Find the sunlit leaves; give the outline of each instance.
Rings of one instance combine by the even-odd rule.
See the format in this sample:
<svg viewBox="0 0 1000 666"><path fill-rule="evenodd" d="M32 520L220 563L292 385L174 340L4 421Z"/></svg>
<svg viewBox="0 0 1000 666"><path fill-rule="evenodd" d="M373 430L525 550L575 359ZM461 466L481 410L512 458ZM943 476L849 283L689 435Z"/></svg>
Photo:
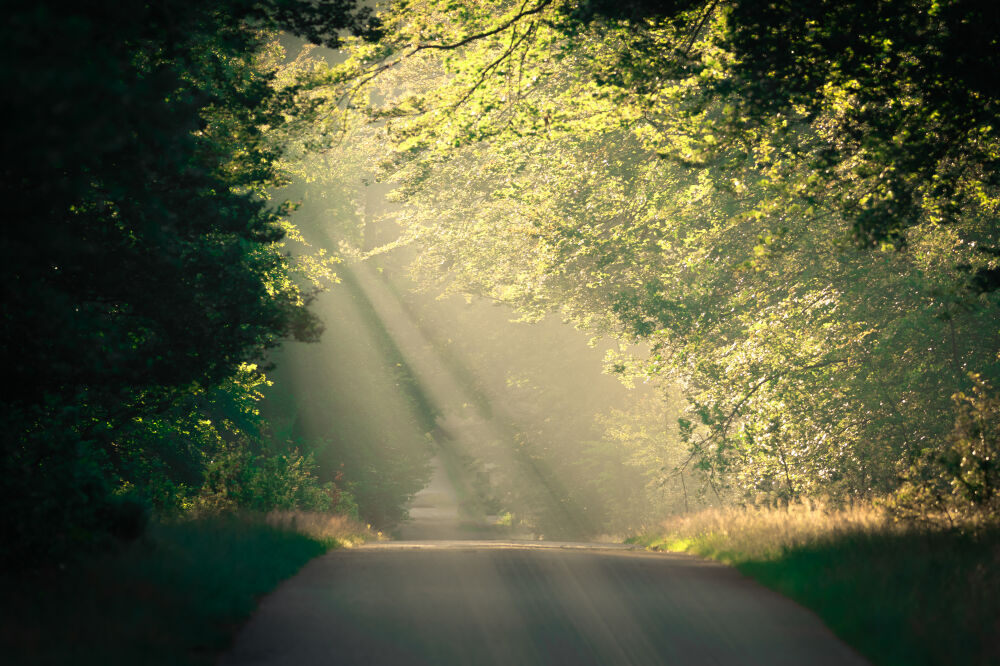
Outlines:
<svg viewBox="0 0 1000 666"><path fill-rule="evenodd" d="M876 494L898 484L899 465L952 427L950 395L972 369L996 374L998 237L994 96L969 106L970 90L981 96L981 63L954 73L939 47L959 55L953 13L977 3L952 2L936 18L916 11L920 3L694 3L599 5L413 1L387 11L385 43L357 49L344 69L365 85L375 126L356 130L381 177L394 183L404 241L421 249L413 271L428 286L502 299L534 319L552 309L596 331L650 345L644 375L683 389L693 409L680 434L710 476L740 492L788 499L800 493ZM985 30L969 37L972 52L991 39ZM634 378L634 365L615 358L612 365ZM525 7L539 7L538 13L511 21Z"/></svg>

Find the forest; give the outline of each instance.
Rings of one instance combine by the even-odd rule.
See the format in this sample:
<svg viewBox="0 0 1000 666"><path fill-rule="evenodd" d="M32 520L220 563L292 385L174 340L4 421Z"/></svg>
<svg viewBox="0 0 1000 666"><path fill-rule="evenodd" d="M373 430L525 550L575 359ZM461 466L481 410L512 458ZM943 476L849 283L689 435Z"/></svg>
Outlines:
<svg viewBox="0 0 1000 666"><path fill-rule="evenodd" d="M688 0L398 0L366 8L348 0L169 0L156 3L16 3L9 10L2 48L5 115L3 189L9 217L3 242L4 420L0 557L5 567L37 566L141 534L149 521L232 511L304 510L347 514L382 531L399 526L435 455L443 458L464 491L467 508L537 535L622 535L699 507L875 502L901 521L992 524L1000 514L1000 9L987 0L812 1Z"/></svg>
<svg viewBox="0 0 1000 666"><path fill-rule="evenodd" d="M377 121L344 128L379 157L377 178L393 184L402 243L419 248L412 270L422 285L449 293L475 293L510 305L529 318L555 312L580 327L643 348L640 354L608 355L608 370L680 395L677 431L656 445L675 454L669 464L643 469L656 488L690 468L718 502L784 502L809 497L838 502L878 499L908 518L961 515L996 516L998 322L997 165L997 42L990 29L1000 14L988 3L555 3L515 3L500 15L492 4L405 3L382 17L384 36L330 74L351 81L343 100Z"/></svg>

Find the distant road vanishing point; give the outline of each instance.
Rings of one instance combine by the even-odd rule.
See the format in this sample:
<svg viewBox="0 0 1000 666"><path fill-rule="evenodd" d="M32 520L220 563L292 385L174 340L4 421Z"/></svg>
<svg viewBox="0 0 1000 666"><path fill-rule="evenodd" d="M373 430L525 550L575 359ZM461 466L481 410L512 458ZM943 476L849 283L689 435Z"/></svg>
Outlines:
<svg viewBox="0 0 1000 666"><path fill-rule="evenodd" d="M747 579L729 567L685 555L649 553L617 545L516 541L425 540L386 542L335 551L316 559L265 599L219 666L430 665L630 664L804 666L860 665L868 663L836 638L813 613ZM448 507L427 514L429 532L440 534ZM421 525L409 525L408 535L418 535ZM428 489L443 496L433 481Z"/></svg>

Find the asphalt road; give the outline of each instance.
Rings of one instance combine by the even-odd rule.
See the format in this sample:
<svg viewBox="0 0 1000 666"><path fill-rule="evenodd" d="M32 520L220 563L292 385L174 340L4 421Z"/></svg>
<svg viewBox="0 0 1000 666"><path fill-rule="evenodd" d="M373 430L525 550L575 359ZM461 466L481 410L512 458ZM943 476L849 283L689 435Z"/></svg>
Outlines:
<svg viewBox="0 0 1000 666"><path fill-rule="evenodd" d="M334 551L318 559L264 600L258 612L241 631L232 650L220 660L221 665L434 664L590 664L843 665L867 663L835 638L812 613L746 579L730 568L684 555L657 554L576 544L441 541L379 544Z"/></svg>
<svg viewBox="0 0 1000 666"><path fill-rule="evenodd" d="M463 541L456 538L476 533L460 519L453 491L439 466L429 486L418 495L402 538L423 540L385 542L334 551L317 559L263 600L258 612L240 632L232 649L219 661L220 666L417 665L641 664L801 666L858 665L867 663L834 637L811 612L739 575L734 569L686 555L649 553L620 545L511 541Z"/></svg>

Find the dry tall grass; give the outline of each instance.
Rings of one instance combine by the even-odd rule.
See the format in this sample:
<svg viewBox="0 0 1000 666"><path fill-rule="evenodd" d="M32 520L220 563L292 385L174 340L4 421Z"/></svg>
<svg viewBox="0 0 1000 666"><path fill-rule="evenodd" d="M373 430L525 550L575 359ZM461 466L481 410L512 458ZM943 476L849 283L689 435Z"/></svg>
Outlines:
<svg viewBox="0 0 1000 666"><path fill-rule="evenodd" d="M847 534L890 533L904 529L881 508L866 503L845 507L832 507L816 501L804 501L781 508L765 507L749 507L713 509L673 517L661 523L654 531L658 536L643 540L646 545L653 548L677 551L691 550L723 560L730 560L733 553L738 553L741 559L767 560L777 556L788 549L803 546Z"/></svg>
<svg viewBox="0 0 1000 666"><path fill-rule="evenodd" d="M653 549L688 552L732 564L745 574L814 610L833 631L879 666L901 666L966 664L981 666L1000 664L1000 541L1000 527L993 521L973 517L957 525L954 516L935 516L919 523L901 521L887 508L865 503L842 508L807 501L783 508L763 507L716 509L670 518L650 532L630 540Z"/></svg>
<svg viewBox="0 0 1000 666"><path fill-rule="evenodd" d="M380 532L373 532L370 527L343 515L295 510L275 510L266 514L265 521L269 526L298 532L322 541L334 540L342 546L351 547L382 536Z"/></svg>

